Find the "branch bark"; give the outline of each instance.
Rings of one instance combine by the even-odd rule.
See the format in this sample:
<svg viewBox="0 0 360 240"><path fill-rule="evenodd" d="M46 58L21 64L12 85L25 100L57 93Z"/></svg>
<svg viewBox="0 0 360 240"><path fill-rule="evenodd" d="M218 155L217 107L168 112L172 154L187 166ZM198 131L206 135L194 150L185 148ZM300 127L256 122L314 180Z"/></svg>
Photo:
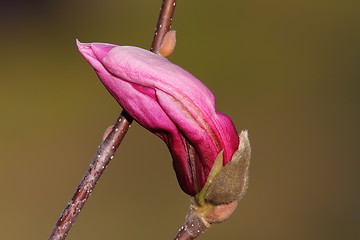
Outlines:
<svg viewBox="0 0 360 240"><path fill-rule="evenodd" d="M52 233L48 239L51 240L61 240L65 239L72 226L98 181L105 169L114 155L116 150L123 139L130 125L132 120L130 116L125 113L119 117L119 118L114 125L113 129L107 137L101 144L98 149L86 173L77 189L58 220Z"/></svg>
<svg viewBox="0 0 360 240"><path fill-rule="evenodd" d="M97 182L113 157L116 151L126 134L133 120L133 119L126 111L122 111L112 130L99 147L86 173L77 189L58 220L48 240L61 240L65 239L79 214L94 188ZM176 4L176 0L163 0L151 48L150 50L156 53L158 53L163 39L165 35L170 29Z"/></svg>

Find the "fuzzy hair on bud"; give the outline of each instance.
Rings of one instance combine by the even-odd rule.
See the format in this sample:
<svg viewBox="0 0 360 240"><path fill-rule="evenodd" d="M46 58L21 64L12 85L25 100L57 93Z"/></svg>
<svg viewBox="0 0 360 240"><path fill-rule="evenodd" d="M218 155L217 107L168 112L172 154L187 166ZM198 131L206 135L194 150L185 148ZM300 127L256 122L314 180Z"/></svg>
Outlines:
<svg viewBox="0 0 360 240"><path fill-rule="evenodd" d="M245 194L248 184L248 171L250 162L251 150L250 143L248 137L248 132L245 130L240 133L240 141L238 150L234 154L230 162L225 166L221 170L215 178L205 194L205 199L210 202L216 205L223 204L227 204L238 200Z"/></svg>

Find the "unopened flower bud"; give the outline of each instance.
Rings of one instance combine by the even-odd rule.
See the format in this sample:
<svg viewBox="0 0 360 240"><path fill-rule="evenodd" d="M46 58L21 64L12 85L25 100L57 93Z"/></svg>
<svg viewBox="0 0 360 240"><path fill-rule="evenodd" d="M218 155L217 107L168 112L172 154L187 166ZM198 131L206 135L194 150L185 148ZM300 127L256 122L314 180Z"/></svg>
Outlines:
<svg viewBox="0 0 360 240"><path fill-rule="evenodd" d="M79 51L95 70L98 76L106 88L124 109L128 113L141 125L165 141L172 155L174 167L178 181L183 191L190 195L194 196L204 189L205 183L213 179L219 169L230 162L239 144L239 138L234 125L230 118L215 109L215 96L204 84L188 72L165 58L149 51L140 48L129 46L119 46L102 43L78 43ZM175 45L175 33L169 32L162 48L167 49L166 45ZM214 165L218 166L214 171ZM206 188L211 185L207 184Z"/></svg>

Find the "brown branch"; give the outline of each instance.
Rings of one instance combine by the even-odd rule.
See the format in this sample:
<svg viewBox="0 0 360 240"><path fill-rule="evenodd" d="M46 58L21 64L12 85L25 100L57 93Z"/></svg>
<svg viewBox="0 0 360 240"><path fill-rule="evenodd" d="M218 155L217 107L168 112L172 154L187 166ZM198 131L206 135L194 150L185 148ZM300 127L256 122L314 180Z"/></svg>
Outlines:
<svg viewBox="0 0 360 240"><path fill-rule="evenodd" d="M99 147L86 173L77 189L57 222L53 231L48 240L60 240L65 239L82 208L86 202L100 177L114 155L116 150L120 144L130 125L132 120L130 116L123 114L116 122L111 132Z"/></svg>
<svg viewBox="0 0 360 240"><path fill-rule="evenodd" d="M153 41L150 50L156 53L159 51L162 41L166 33L170 30L176 5L176 0L164 0L161 7L159 16L156 29L155 29Z"/></svg>
<svg viewBox="0 0 360 240"><path fill-rule="evenodd" d="M57 222L53 231L48 240L61 240L65 239L80 212L90 195L100 177L114 155L122 140L126 134L133 120L131 116L124 111L122 111L112 130L106 138L101 144L86 173L76 191ZM162 6L160 12L156 29L154 35L151 51L158 52L162 41L165 35L170 29L173 16L176 4L176 0L163 0Z"/></svg>

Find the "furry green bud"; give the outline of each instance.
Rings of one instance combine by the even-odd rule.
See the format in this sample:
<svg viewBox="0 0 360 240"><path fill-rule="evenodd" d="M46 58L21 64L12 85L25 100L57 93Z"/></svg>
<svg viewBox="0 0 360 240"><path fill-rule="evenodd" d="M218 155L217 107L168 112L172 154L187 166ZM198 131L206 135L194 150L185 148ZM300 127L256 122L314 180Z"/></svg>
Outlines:
<svg viewBox="0 0 360 240"><path fill-rule="evenodd" d="M205 200L212 203L216 205L222 204L226 204L231 202L239 200L245 193L247 188L248 182L248 171L250 162L251 150L247 131L242 131L240 134L240 140L239 147L228 164L224 166L212 181L211 185L210 185L205 194Z"/></svg>

